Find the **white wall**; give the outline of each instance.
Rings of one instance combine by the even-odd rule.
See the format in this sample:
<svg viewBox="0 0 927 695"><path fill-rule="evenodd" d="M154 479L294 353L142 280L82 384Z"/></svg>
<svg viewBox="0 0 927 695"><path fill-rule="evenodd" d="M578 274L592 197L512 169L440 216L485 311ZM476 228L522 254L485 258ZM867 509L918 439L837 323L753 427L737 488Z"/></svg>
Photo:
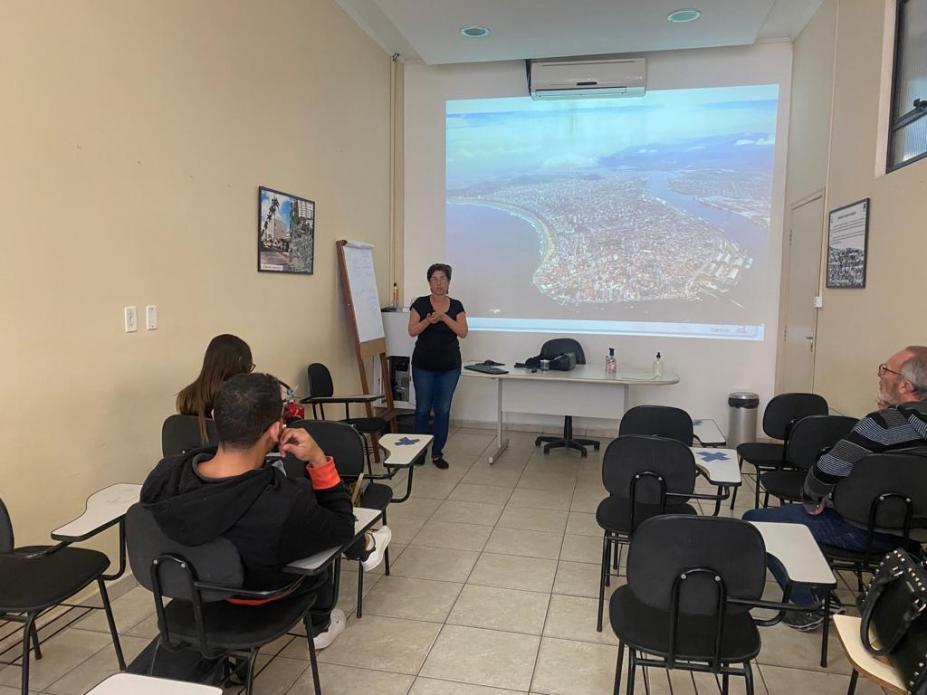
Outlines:
<svg viewBox="0 0 927 695"><path fill-rule="evenodd" d="M590 362L603 360L609 346L616 347L620 364L648 369L657 350L664 354L667 371L680 374L680 384L669 387L636 387L631 390L630 405L641 403L673 404L684 408L695 416L714 417L726 431L727 417L726 395L735 388L756 391L765 402L773 394L782 238L788 120L790 101L791 43L770 43L747 47L647 53L649 90L778 83L780 88L772 209L768 253L770 271L765 280L766 305L759 320L767 325L763 343L671 338L578 336ZM409 63L405 69L405 152L404 301L428 291L423 273L430 263L443 259L445 227L445 100L450 99L525 96L527 92L524 62L511 62L437 66ZM547 336L539 334L473 332L463 343L464 359L493 359L508 363L536 354ZM453 419L490 422L495 419L495 392L490 383L464 378L454 399ZM511 422L556 425L560 419L514 414ZM616 422L602 419L577 422L578 426L613 431ZM458 267L454 273L480 274L481 268ZM467 297L460 297L466 307Z"/></svg>

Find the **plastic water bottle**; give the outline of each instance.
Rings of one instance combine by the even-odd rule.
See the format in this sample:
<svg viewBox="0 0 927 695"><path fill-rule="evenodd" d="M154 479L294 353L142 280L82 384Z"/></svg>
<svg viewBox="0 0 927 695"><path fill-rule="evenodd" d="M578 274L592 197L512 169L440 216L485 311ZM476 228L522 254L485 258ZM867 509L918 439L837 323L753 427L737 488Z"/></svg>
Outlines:
<svg viewBox="0 0 927 695"><path fill-rule="evenodd" d="M615 355L614 347L610 347L608 353L606 357L605 370L607 376L615 376L617 373L617 361Z"/></svg>
<svg viewBox="0 0 927 695"><path fill-rule="evenodd" d="M653 378L662 378L664 373L663 362L660 351L658 352L655 359L653 363Z"/></svg>

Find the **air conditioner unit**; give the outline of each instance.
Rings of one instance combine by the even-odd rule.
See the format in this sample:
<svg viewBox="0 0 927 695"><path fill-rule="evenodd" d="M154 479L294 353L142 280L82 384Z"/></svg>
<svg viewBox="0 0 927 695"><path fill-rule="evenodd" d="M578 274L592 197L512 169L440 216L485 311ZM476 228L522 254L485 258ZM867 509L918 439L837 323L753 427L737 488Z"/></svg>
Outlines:
<svg viewBox="0 0 927 695"><path fill-rule="evenodd" d="M642 58L622 58L618 59L553 59L528 61L529 88L531 97L536 100L588 97L598 98L615 97L640 97L645 94L646 82L646 60Z"/></svg>

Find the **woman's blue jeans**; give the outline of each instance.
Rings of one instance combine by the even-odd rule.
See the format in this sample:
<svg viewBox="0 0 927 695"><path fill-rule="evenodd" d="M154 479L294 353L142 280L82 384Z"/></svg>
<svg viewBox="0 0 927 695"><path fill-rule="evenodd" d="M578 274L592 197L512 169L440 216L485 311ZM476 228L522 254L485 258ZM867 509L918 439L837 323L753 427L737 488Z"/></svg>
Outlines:
<svg viewBox="0 0 927 695"><path fill-rule="evenodd" d="M424 434L432 433L434 437L432 445L432 458L443 457L443 449L449 435L449 417L452 398L460 376L460 368L441 372L426 370L413 367L412 372L416 400L415 421L415 432ZM433 411L434 417L433 432L430 432L428 425L429 416Z"/></svg>

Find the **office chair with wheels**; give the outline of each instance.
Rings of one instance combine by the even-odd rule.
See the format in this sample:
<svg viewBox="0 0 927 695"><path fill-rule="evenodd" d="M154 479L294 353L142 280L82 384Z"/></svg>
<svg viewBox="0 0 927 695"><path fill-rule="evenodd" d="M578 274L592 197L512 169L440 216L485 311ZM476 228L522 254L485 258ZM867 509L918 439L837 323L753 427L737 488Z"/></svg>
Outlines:
<svg viewBox="0 0 927 695"><path fill-rule="evenodd" d="M757 479L764 472L775 471L787 466L784 457L787 442L792 425L802 418L811 415L828 415L828 406L824 397L810 393L787 393L775 396L768 403L763 415L762 428L766 436L782 442L748 442L740 444L736 448L741 469L744 461L756 467ZM759 507L759 485L756 486L754 507ZM731 503L732 510L736 500L736 488Z"/></svg>
<svg viewBox="0 0 927 695"><path fill-rule="evenodd" d="M129 509L126 517L128 550L131 568L138 582L153 593L159 630L157 646L149 668L149 675L153 674L160 650L175 651L193 649L206 658L234 656L247 662L245 693L251 695L253 689L254 667L260 647L282 637L301 622L305 625L315 694L321 694L310 612L316 600L316 593L298 590L305 578L300 575L287 587L264 591L243 589L244 571L238 551L230 541L220 538L198 546L186 546L173 541L164 535L150 511L137 503ZM263 605L241 605L227 600L269 601Z"/></svg>
<svg viewBox="0 0 927 695"><path fill-rule="evenodd" d="M625 649L629 650L627 694L633 693L637 669L651 667L711 673L721 677L721 693L728 693L730 676L744 677L746 694L753 695L752 660L759 654L761 645L757 624L770 624L774 621L754 621L749 611L754 607L782 610L786 605L761 600L766 578L766 554L764 542L758 530L748 522L727 518L665 515L646 520L637 528L629 550L627 584L616 589L610 600L610 623L619 641L614 693L620 693L622 667Z"/></svg>
<svg viewBox="0 0 927 695"><path fill-rule="evenodd" d="M162 425L161 439L162 443L162 456L167 457L181 454L194 449L218 445L218 434L214 420L210 418L206 419L207 441L202 441L197 416L175 414L166 418Z"/></svg>
<svg viewBox="0 0 927 695"><path fill-rule="evenodd" d="M365 453L365 442L359 432L346 423L320 420L304 420L292 423L290 427L301 427L307 431L327 455L332 456L340 476L347 482L355 482L364 471ZM393 498L393 491L390 486L382 483L362 481L363 488L358 500L358 506L381 510L383 525L387 525L387 508ZM305 464L288 455L284 463L288 476L305 476ZM356 616L362 618L362 591L364 571L362 561L358 561L358 591ZM388 576L390 572L389 547L384 553L384 573Z"/></svg>
<svg viewBox="0 0 927 695"><path fill-rule="evenodd" d="M600 450L600 442L592 439L574 438L572 415L565 415L564 420L563 436L538 436L535 441L535 447L544 443L543 453L548 454L553 448L564 448L578 450L584 458L588 454L585 447L592 446L595 451ZM544 359L550 359L566 353L571 353L575 355L577 365L586 364L583 348L579 342L571 338L556 338L545 342L542 346L540 356Z"/></svg>
<svg viewBox="0 0 927 695"><path fill-rule="evenodd" d="M803 418L795 423L791 429L784 458L788 465L793 466L795 470L779 470L763 473L758 480L758 486L763 488L765 494L763 506L767 508L770 495L777 498L783 504L788 501L794 502L802 500L802 488L808 471L822 455L848 434L858 422L856 418L828 415L814 415Z"/></svg>
<svg viewBox="0 0 927 695"><path fill-rule="evenodd" d="M676 440L690 448L693 444L693 424L691 416L685 411L679 408L669 406L649 405L638 405L625 412L620 421L618 436L633 435L653 435Z"/></svg>
<svg viewBox="0 0 927 695"><path fill-rule="evenodd" d="M30 546L15 548L13 530L6 507L0 499L0 618L23 624L21 671L21 695L29 694L30 644L36 659L41 659L42 655L36 627L36 619L46 610L63 603L96 580L120 670L126 668L106 588L104 573L110 564L108 557L99 551L69 547L67 541L54 546Z"/></svg>
<svg viewBox="0 0 927 695"><path fill-rule="evenodd" d="M312 363L307 367L309 394L307 398L300 399L300 403L311 405L314 419L325 420L324 404L334 405L343 404L345 409L345 416L341 421L352 426L365 437L365 450L367 458L368 475L372 473L368 456L372 448L374 460L379 463L379 448L377 444L379 435L386 432L390 425L387 419L375 416L363 417L350 417L350 404L363 404L369 408L370 404L381 399L383 395L371 395L367 394L343 396L335 396L332 378L329 370L323 363ZM373 440L371 448L366 446L367 435Z"/></svg>
<svg viewBox="0 0 927 695"><path fill-rule="evenodd" d="M927 446L869 455L855 463L851 475L838 483L833 494L834 509L844 518L867 531L867 547L862 551L853 551L822 544L821 550L833 569L853 571L857 578L859 593L863 591L862 572L871 573L887 551L884 547L878 550L874 548L875 534L889 534L888 541L897 538L897 547L903 547L918 556L924 555L920 543L911 538L911 530L927 528Z"/></svg>

